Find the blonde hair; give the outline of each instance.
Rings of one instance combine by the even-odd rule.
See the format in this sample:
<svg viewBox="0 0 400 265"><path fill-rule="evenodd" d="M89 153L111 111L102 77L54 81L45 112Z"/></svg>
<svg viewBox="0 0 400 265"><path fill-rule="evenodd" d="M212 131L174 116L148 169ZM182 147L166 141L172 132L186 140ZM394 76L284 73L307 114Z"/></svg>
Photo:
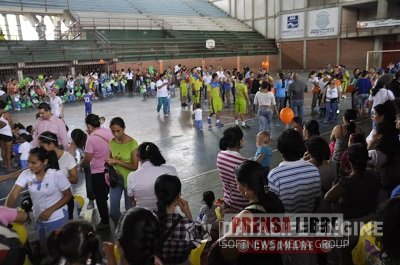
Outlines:
<svg viewBox="0 0 400 265"><path fill-rule="evenodd" d="M262 143L265 144L269 144L271 141L271 136L269 132L265 131L260 131L257 135L257 139L261 139Z"/></svg>

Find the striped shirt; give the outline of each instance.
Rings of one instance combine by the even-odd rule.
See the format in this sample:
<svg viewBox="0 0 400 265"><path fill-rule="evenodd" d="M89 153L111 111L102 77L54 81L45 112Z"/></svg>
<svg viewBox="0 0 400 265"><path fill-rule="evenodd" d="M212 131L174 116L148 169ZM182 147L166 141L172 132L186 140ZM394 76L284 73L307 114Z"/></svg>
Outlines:
<svg viewBox="0 0 400 265"><path fill-rule="evenodd" d="M285 161L280 163L278 167L272 169L268 175L269 186L271 190L276 193L284 205L286 213L309 213L313 212L316 199L321 197L321 183L318 169L312 164L301 159L293 162Z"/></svg>
<svg viewBox="0 0 400 265"><path fill-rule="evenodd" d="M217 168L218 168L223 186L223 201L232 208L239 210L241 210L245 208L249 202L244 198L237 188L237 184L235 176L235 170L237 166L246 160L241 154L235 151L225 150L227 151L220 151L217 157Z"/></svg>

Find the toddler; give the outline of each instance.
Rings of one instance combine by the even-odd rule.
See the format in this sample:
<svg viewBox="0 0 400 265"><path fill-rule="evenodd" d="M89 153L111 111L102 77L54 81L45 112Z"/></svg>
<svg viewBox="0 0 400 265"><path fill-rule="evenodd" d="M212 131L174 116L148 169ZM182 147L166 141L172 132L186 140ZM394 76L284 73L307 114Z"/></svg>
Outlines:
<svg viewBox="0 0 400 265"><path fill-rule="evenodd" d="M266 172L269 172L270 167L270 163L272 156L272 150L269 146L271 142L270 134L266 131L262 131L257 134L256 140L257 150L255 155L254 160L259 163L265 168Z"/></svg>

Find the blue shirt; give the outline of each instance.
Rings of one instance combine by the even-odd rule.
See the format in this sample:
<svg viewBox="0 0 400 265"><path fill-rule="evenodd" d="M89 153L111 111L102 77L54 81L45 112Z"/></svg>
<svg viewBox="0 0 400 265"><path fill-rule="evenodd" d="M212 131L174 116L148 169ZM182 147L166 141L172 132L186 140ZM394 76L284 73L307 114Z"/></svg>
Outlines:
<svg viewBox="0 0 400 265"><path fill-rule="evenodd" d="M270 162L272 157L272 149L268 147L258 147L256 152L254 160L255 158L255 161L260 154L264 154L265 155L263 159L260 163L263 167L268 167L270 166Z"/></svg>
<svg viewBox="0 0 400 265"><path fill-rule="evenodd" d="M275 83L275 95L276 97L280 97L281 98L286 96L285 89L285 87L283 85L281 80L277 80Z"/></svg>
<svg viewBox="0 0 400 265"><path fill-rule="evenodd" d="M358 89L357 95L364 94L369 94L370 92L371 87L371 83L369 79L367 78L361 78L357 80L356 86Z"/></svg>
<svg viewBox="0 0 400 265"><path fill-rule="evenodd" d="M83 98L85 103L85 106L89 106L92 105L93 101L93 99L91 95L89 94L84 94Z"/></svg>

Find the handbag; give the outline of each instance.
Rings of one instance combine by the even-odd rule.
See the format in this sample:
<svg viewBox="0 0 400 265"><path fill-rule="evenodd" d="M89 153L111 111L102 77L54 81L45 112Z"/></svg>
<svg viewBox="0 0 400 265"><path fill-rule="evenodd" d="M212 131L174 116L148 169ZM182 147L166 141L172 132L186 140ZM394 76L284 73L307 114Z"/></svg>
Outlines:
<svg viewBox="0 0 400 265"><path fill-rule="evenodd" d="M114 167L110 165L107 163L104 164L105 168L104 172L107 180L107 176L108 176L109 186L113 188L117 186L118 180L118 178L122 177L122 175L118 174Z"/></svg>

